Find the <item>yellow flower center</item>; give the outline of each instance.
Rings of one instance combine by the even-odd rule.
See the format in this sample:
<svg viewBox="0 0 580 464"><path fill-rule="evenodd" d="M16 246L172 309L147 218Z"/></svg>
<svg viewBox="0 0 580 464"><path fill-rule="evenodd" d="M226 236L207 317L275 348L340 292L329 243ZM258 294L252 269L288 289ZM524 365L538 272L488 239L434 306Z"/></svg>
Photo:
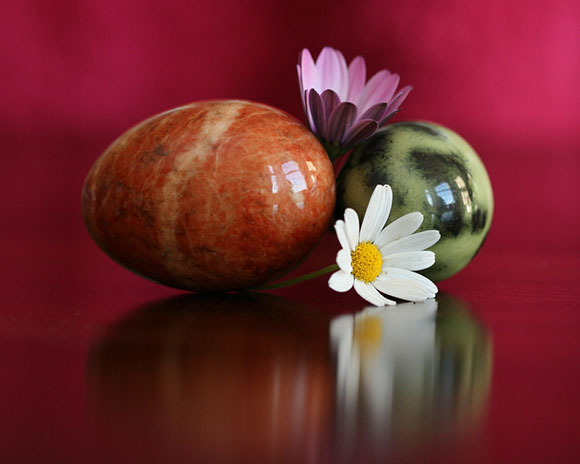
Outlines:
<svg viewBox="0 0 580 464"><path fill-rule="evenodd" d="M351 252L352 262L352 273L355 278L366 283L373 282L381 272L383 262L381 254L378 248L373 244L369 242L362 242Z"/></svg>

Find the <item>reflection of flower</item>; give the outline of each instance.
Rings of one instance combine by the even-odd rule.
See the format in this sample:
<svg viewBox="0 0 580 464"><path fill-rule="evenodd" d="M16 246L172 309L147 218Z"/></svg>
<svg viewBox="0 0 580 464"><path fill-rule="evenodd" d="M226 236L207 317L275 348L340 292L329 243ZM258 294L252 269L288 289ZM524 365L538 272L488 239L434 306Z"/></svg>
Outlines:
<svg viewBox="0 0 580 464"><path fill-rule="evenodd" d="M324 47L315 63L308 49L302 49L297 67L302 101L311 130L321 138L332 159L371 136L395 114L412 88L407 85L396 93L400 75L391 73L387 70L382 70L375 74L366 84L366 67L364 59L358 55L348 66L341 52L330 47Z"/></svg>
<svg viewBox="0 0 580 464"><path fill-rule="evenodd" d="M352 420L353 414L360 405L369 407L362 413L373 418L367 423L380 429L388 427L394 409L406 406L412 409L405 414L405 422L410 416L425 418L418 406L425 407L433 398L433 383L431 377L435 370L434 364L439 357L435 354L436 346L435 328L438 303L434 298L421 303L406 303L386 308L367 307L359 313L342 315L332 320L330 326L331 349L336 353L336 365L337 398L339 409L339 421ZM407 387L394 390L395 385Z"/></svg>
<svg viewBox="0 0 580 464"><path fill-rule="evenodd" d="M422 213L415 212L405 215L384 227L389 216L392 203L392 191L389 185L377 185L371 197L359 231L359 220L356 212L348 207L345 211L344 220L338 220L335 224L336 234L342 248L337 255L337 263L340 269L330 276L329 285L334 291L345 292L353 287L362 298L375 305L395 304L395 302L384 297L379 291L397 298L410 301L423 301L434 296L438 289L429 279L413 271L423 270L435 263L435 254L430 251L424 251L439 240L440 234L436 229L415 233L423 221Z"/></svg>
<svg viewBox="0 0 580 464"><path fill-rule="evenodd" d="M376 461L389 462L393 456L398 456L402 462L415 455L418 448L440 437L460 439L474 430L480 422L486 407L492 370L492 342L489 334L472 316L462 302L445 295L438 295L436 299L429 299L422 303L405 303L382 308L369 306L359 313L340 315L331 321L329 331L331 352L335 361L335 413L334 420L339 454L356 456L372 454Z"/></svg>

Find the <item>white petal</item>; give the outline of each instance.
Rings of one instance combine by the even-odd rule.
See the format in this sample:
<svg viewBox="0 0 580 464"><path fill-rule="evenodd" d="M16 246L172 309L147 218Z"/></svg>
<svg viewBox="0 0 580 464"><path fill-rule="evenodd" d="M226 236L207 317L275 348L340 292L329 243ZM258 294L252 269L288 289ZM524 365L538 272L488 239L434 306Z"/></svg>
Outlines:
<svg viewBox="0 0 580 464"><path fill-rule="evenodd" d="M373 284L380 291L394 297L409 301L423 301L428 298L432 298L436 295L423 285L420 283L412 280L391 278L384 276L379 276Z"/></svg>
<svg viewBox="0 0 580 464"><path fill-rule="evenodd" d="M411 252L406 252L389 255L383 257L383 267L395 267L413 271L422 270L427 268L434 264L435 260L435 254L430 251L413 251Z"/></svg>
<svg viewBox="0 0 580 464"><path fill-rule="evenodd" d="M347 238L345 226L345 224L343 220L337 220L334 226L337 236L337 238L341 246L341 248L345 249L349 249L350 247L349 242Z"/></svg>
<svg viewBox="0 0 580 464"><path fill-rule="evenodd" d="M348 248L344 249L344 248L338 251L336 260L338 265L342 271L349 273L353 272L352 271L352 259L350 250Z"/></svg>
<svg viewBox="0 0 580 464"><path fill-rule="evenodd" d="M367 207L360 230L360 242L373 241L377 238L378 234L384 226L389 215L392 202L392 191L389 185L377 185L374 190Z"/></svg>
<svg viewBox="0 0 580 464"><path fill-rule="evenodd" d="M381 231L374 243L380 249L389 243L393 241L413 233L419 228L423 220L423 215L417 211L412 213L409 213L395 220Z"/></svg>
<svg viewBox="0 0 580 464"><path fill-rule="evenodd" d="M378 237L379 234L385 225L387 221L390 214L392 205L393 197L393 193L391 188L389 185L385 185L386 189L386 200L385 205L381 212L382 212L382 216L379 221L380 226L374 233L371 240L374 242Z"/></svg>
<svg viewBox="0 0 580 464"><path fill-rule="evenodd" d="M355 291L364 299L374 305L377 306L393 305L396 304L395 302L386 298L380 294L377 290L372 284L368 284L362 281L355 279L354 284Z"/></svg>
<svg viewBox="0 0 580 464"><path fill-rule="evenodd" d="M346 292L350 290L353 285L354 277L352 274L339 270L332 274L329 280L328 284L330 288L338 292Z"/></svg>
<svg viewBox="0 0 580 464"><path fill-rule="evenodd" d="M400 278L417 281L423 285L434 294L438 292L437 286L430 280L426 277L422 275L412 271L400 268L384 267L383 270L384 274L388 277L396 278Z"/></svg>
<svg viewBox="0 0 580 464"><path fill-rule="evenodd" d="M377 222L380 210L385 200L385 188L381 185L377 185L374 190L370 198L362 222L360 232L360 241L365 242L370 241L370 233L372 229L376 228L376 222Z"/></svg>
<svg viewBox="0 0 580 464"><path fill-rule="evenodd" d="M419 251L424 250L430 247L438 241L440 237L440 233L436 230L428 230L404 237L389 243L380 249L382 255L386 255L410 251Z"/></svg>
<svg viewBox="0 0 580 464"><path fill-rule="evenodd" d="M357 214L352 208L347 208L345 211L345 228L348 241L349 242L351 251L355 249L359 243L359 219Z"/></svg>

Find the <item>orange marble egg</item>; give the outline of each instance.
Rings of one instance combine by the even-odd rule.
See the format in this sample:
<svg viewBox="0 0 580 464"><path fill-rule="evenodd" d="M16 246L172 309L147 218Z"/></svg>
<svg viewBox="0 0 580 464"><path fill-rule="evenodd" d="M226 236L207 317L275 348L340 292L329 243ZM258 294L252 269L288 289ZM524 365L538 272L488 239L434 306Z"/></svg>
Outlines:
<svg viewBox="0 0 580 464"><path fill-rule="evenodd" d="M270 106L246 101L225 100L193 103L152 117L121 135L93 165L83 187L82 206L85 223L92 238L103 251L126 268L149 279L172 287L197 291L222 291L249 288L281 276L297 265L319 241L329 227L335 203L335 182L333 168L322 146L307 128L291 116Z"/></svg>

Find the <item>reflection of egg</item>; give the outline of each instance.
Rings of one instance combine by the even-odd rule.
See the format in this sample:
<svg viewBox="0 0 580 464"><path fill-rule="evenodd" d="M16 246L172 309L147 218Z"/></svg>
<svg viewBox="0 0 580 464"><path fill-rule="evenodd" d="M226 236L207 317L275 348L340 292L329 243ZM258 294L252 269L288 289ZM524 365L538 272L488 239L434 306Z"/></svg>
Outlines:
<svg viewBox="0 0 580 464"><path fill-rule="evenodd" d="M89 382L106 429L110 428L119 440L130 441L138 437L152 437L149 445L163 451L176 449L183 456L195 455L202 462L263 462L266 456L276 462L305 462L307 454L316 450L328 425L332 403L332 380L327 340L328 318L315 316L309 307L303 311L294 303L269 295L249 296L243 295L195 296L170 299L141 309L112 329L94 349L89 365Z"/></svg>
<svg viewBox="0 0 580 464"><path fill-rule="evenodd" d="M272 107L251 102L228 100L195 103L154 116L121 135L96 162L89 173L83 191L83 213L88 230L95 242L114 259L134 272L169 286L198 291L231 290L251 287L280 276L296 265L313 247L328 229L335 203L335 184L333 168L323 148L311 132L295 119Z"/></svg>

